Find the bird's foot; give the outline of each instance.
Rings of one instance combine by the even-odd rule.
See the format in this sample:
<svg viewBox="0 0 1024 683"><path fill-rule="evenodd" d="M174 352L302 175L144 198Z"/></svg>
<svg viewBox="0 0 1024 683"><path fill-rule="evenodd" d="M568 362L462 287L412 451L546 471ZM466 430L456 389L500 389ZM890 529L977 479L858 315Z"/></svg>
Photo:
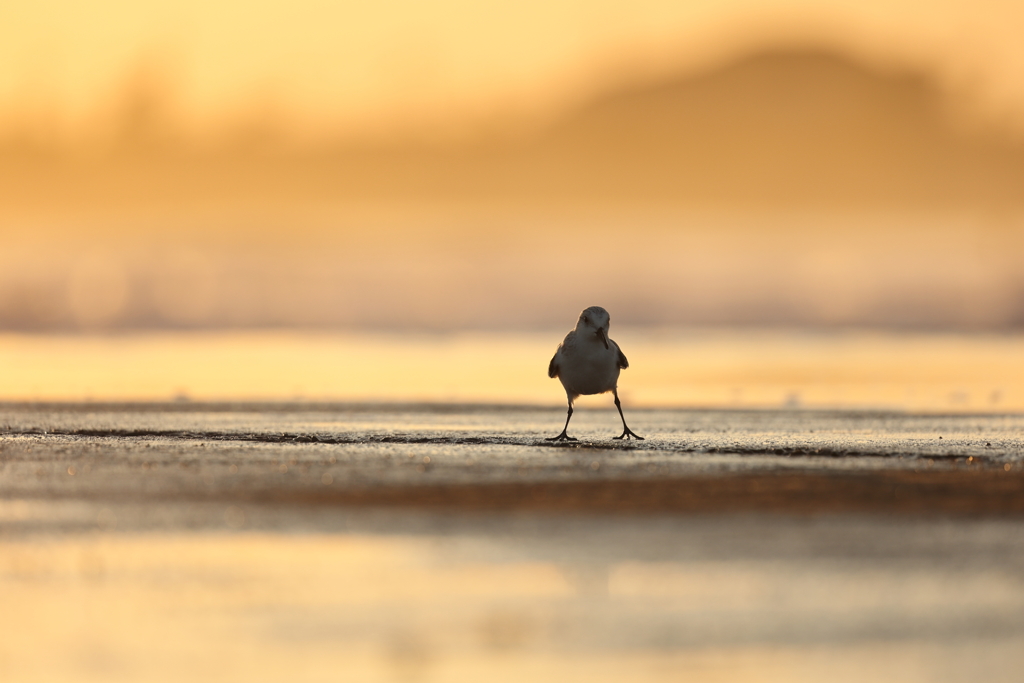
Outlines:
<svg viewBox="0 0 1024 683"><path fill-rule="evenodd" d="M577 438L568 436L565 430L562 433L555 437L549 437L544 440L557 442L562 441L577 441Z"/></svg>
<svg viewBox="0 0 1024 683"><path fill-rule="evenodd" d="M626 427L621 435L617 437L613 437L614 441L615 440L629 439L631 437L638 440L644 440L644 437L637 435L633 432L627 427Z"/></svg>

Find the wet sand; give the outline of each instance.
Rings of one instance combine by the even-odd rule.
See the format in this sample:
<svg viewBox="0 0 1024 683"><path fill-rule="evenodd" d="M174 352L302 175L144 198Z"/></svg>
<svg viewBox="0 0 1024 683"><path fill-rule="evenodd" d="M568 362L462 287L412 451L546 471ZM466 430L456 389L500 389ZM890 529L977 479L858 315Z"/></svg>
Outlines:
<svg viewBox="0 0 1024 683"><path fill-rule="evenodd" d="M645 441L620 443L614 410L586 408L573 417L574 444L544 442L561 427L561 410L476 405L178 404L7 404L0 407L0 600L0 672L5 680L325 680L557 680L585 676L592 680L874 680L1017 680L1024 656L1024 417L1016 415L922 415L868 412L632 410L627 417Z"/></svg>
<svg viewBox="0 0 1024 683"><path fill-rule="evenodd" d="M644 441L615 441L616 417L604 410L579 411L573 423L579 442L550 443L543 436L558 429L558 412L530 407L397 405L146 405L10 405L0 411L4 476L0 494L6 498L65 499L111 503L172 503L178 501L467 510L635 513L698 512L1017 514L1024 512L1024 417L1012 415L920 415L885 413L802 411L632 411L633 419L648 435Z"/></svg>

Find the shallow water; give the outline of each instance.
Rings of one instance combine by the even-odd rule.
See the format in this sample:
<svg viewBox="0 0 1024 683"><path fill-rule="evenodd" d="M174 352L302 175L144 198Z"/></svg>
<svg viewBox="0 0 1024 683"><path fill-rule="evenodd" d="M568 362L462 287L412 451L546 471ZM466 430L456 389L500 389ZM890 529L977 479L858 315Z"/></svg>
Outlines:
<svg viewBox="0 0 1024 683"><path fill-rule="evenodd" d="M322 534L285 531L138 533L76 533L0 538L0 590L5 610L0 665L5 680L398 680L562 680L583 675L595 680L774 680L1017 681L1024 659L1024 540L1019 523L993 521L912 521L895 525L870 519L648 518L641 520L504 516L462 519L351 514L344 529Z"/></svg>
<svg viewBox="0 0 1024 683"><path fill-rule="evenodd" d="M555 329L542 332L473 332L428 334L342 333L302 331L174 331L89 335L0 334L0 400L63 401L271 400L483 403L564 406L564 394L558 382L547 377L548 361L567 330ZM636 407L876 409L952 413L1024 412L1024 334L832 330L628 328L615 325L611 334L630 358L630 367L622 373L618 387L627 412ZM581 406L611 406L607 397L581 398Z"/></svg>
<svg viewBox="0 0 1024 683"><path fill-rule="evenodd" d="M920 415L872 412L631 410L626 414L644 442L617 442L618 418L611 406L585 407L572 418L576 444L551 445L542 438L561 429L561 409L492 406L305 404L94 404L0 405L0 676L5 680L350 680L359 681L544 680L931 681L1016 681L1024 661L1024 517L1019 509L1024 417L1009 415Z"/></svg>

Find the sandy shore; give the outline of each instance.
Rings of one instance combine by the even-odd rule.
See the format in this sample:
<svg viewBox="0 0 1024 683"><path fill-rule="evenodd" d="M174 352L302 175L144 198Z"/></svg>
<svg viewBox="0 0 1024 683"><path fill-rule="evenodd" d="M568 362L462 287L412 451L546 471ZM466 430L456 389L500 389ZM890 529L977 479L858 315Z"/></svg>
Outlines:
<svg viewBox="0 0 1024 683"><path fill-rule="evenodd" d="M637 513L826 512L1015 515L1024 513L1024 417L1009 415L948 416L796 411L634 411L634 420L649 436L645 441L621 442L610 439L616 420L605 411L588 411L575 419L579 442L556 444L544 441L545 429L557 429L558 415L540 408L469 406L245 405L7 405L0 412L1 496L8 499L71 499L101 503L204 503L419 508L458 510Z"/></svg>
<svg viewBox="0 0 1024 683"><path fill-rule="evenodd" d="M1016 681L1024 664L1024 417L1013 415L926 415L793 411L631 411L631 426L649 438L632 444L613 441L618 417L612 411L580 410L573 423L580 442L554 446L543 438L560 430L561 412L530 407L322 405L181 405L3 405L0 412L0 671L3 680L162 681L317 681L341 675L355 681L595 680L704 681Z"/></svg>

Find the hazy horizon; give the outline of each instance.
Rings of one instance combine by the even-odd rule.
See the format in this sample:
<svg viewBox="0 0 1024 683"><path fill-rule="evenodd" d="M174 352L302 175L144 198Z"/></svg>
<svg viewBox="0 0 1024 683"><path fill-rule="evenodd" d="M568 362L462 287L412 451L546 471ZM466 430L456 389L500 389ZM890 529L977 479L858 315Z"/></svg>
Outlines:
<svg viewBox="0 0 1024 683"><path fill-rule="evenodd" d="M525 7L501 39L501 22L466 10L464 25L422 27L422 46L448 38L444 60L477 51L481 62L437 69L433 77L374 81L373 60L384 48L367 40L344 47L355 61L322 61L322 84L308 80L312 55L333 55L329 33L318 27L292 59L280 55L301 33L285 33L262 54L254 39L279 27L311 26L316 12L284 17L261 5L243 18L255 33L241 38L228 30L224 4L204 15L195 7L129 10L108 28L110 45L100 45L96 26L56 30L74 14L45 20L5 49L17 56L0 78L0 330L38 332L248 328L438 330L561 328L586 305L601 304L622 324L974 330L1016 330L1024 321L1024 157L1011 74L1024 60L1002 36L1013 10L993 2L958 38L942 29L958 25L959 4L940 5L915 27L911 3L812 11L801 5L735 0L696 14L651 2L627 21L610 8L596 8L571 34L569 4L559 5L541 28L526 21L538 7ZM284 90L238 105L232 98L263 69L270 80L295 75L294 112L280 110ZM372 12L361 19L370 35L409 37L411 29ZM521 63L510 52L517 29L539 41ZM415 42L391 46L401 69L415 67ZM66 64L73 54L82 57L78 85L68 91ZM156 38L154 18L168 21L166 40ZM224 31L223 53L212 49L217 31ZM443 117L424 102L448 102Z"/></svg>

